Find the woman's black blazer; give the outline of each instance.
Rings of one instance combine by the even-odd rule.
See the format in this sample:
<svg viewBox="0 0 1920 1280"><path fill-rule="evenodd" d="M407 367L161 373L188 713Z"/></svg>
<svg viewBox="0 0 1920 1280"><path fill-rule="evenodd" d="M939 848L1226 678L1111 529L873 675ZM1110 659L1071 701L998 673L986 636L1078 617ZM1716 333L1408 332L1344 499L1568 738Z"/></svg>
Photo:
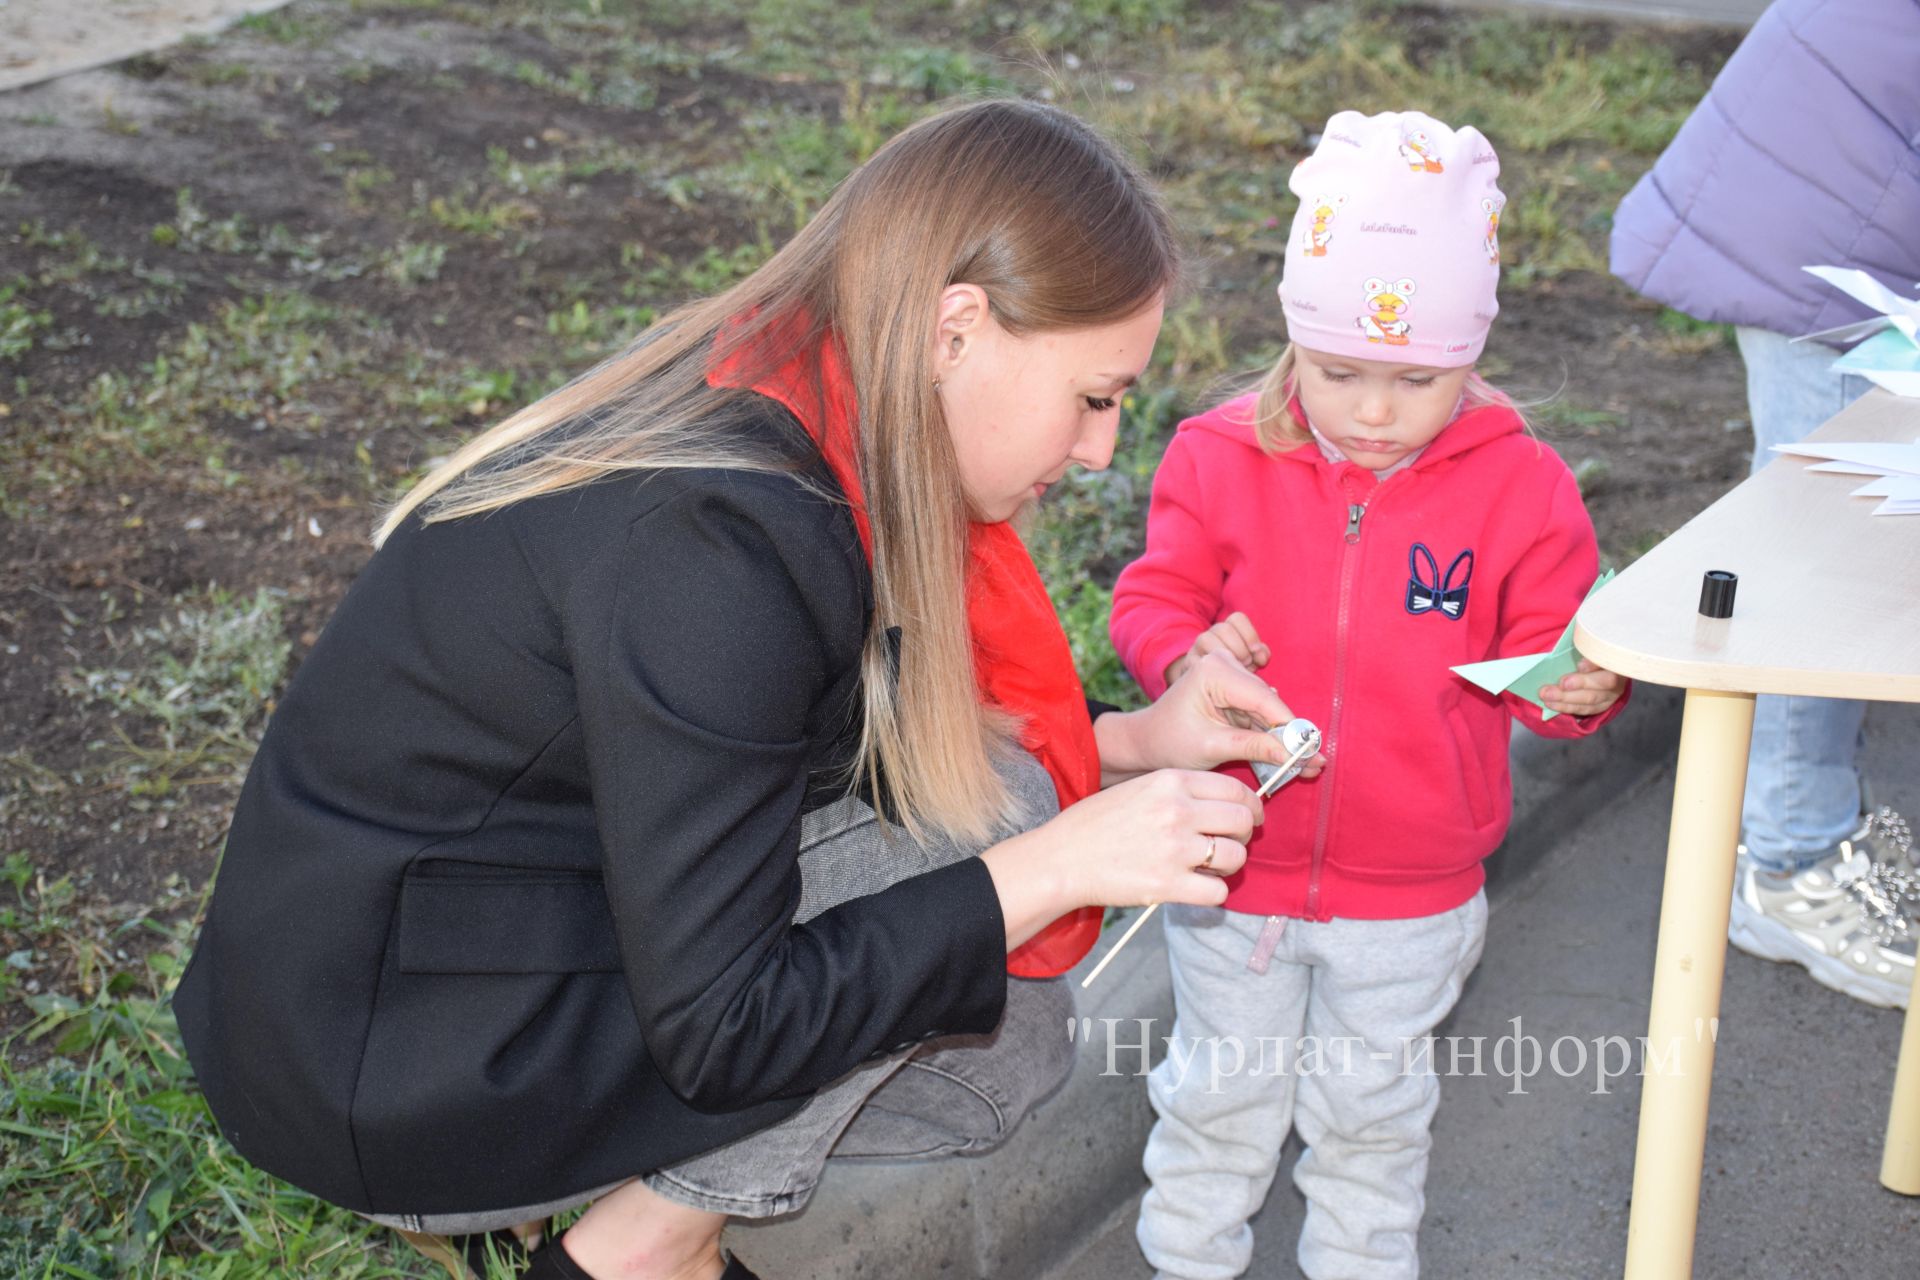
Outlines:
<svg viewBox="0 0 1920 1280"><path fill-rule="evenodd" d="M353 584L274 712L239 799L205 929L173 1002L196 1073L224 1134L254 1163L343 1207L372 1212L467 1212L554 1200L685 1158L784 1118L812 1091L872 1057L936 1035L991 1030L1005 1002L1004 922L989 875L976 859L919 876L796 925L800 816L844 794L859 708L859 660L872 608L870 574L848 511L788 475L698 469L620 475L471 518L400 527ZM742 426L838 492L797 421L756 396Z"/></svg>

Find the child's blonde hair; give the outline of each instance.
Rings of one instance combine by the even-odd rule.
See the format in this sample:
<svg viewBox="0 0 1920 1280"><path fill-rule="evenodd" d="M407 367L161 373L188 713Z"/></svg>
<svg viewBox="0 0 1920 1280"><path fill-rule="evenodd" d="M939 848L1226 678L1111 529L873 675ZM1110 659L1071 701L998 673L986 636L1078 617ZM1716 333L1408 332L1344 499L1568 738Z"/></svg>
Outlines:
<svg viewBox="0 0 1920 1280"><path fill-rule="evenodd" d="M1290 342L1282 351L1273 368L1263 375L1257 387L1253 424L1259 446L1270 455L1286 452L1312 439L1311 433L1295 419L1288 408L1297 391L1297 358L1294 346ZM1468 374L1463 390L1463 409L1498 404L1521 412L1511 397L1491 384L1476 369Z"/></svg>

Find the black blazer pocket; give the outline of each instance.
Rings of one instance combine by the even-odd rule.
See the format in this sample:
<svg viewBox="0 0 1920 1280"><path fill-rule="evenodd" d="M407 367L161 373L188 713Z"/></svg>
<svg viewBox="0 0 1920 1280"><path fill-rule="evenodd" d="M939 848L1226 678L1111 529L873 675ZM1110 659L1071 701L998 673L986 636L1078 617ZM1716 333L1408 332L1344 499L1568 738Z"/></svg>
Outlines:
<svg viewBox="0 0 1920 1280"><path fill-rule="evenodd" d="M432 974L516 974L618 972L621 968L613 922L601 877L596 874L561 875L539 873L482 877L408 876L402 884L397 945L401 972Z"/></svg>

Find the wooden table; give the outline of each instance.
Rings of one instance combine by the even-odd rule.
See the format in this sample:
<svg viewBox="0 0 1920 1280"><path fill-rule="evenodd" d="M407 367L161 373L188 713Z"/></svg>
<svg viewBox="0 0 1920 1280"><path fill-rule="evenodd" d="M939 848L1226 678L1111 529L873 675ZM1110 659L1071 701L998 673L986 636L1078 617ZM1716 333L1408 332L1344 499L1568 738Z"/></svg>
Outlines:
<svg viewBox="0 0 1920 1280"><path fill-rule="evenodd" d="M1626 1260L1627 1280L1689 1277L1697 1220L1716 1024L1721 994L1740 818L1756 693L1920 702L1920 516L1874 517L1875 500L1849 497L1867 478L1809 472L1809 460L1781 456L1638 560L1580 610L1574 637L1581 653L1607 669L1686 691L1656 955ZM1880 1180L1896 1192L1920 1196L1920 1015L1920 981L1916 983L1900 1051ZM1920 402L1875 390L1821 427L1810 439L1832 441L1912 441L1920 436ZM1702 576L1715 568L1739 575L1732 618L1713 621L1698 615Z"/></svg>

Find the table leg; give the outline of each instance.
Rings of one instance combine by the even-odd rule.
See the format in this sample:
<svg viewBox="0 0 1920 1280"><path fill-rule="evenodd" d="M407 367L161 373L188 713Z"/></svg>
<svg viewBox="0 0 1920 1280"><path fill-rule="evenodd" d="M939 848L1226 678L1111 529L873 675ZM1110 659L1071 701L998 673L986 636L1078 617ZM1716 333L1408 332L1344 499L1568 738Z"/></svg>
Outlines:
<svg viewBox="0 0 1920 1280"><path fill-rule="evenodd" d="M1909 1196L1920 1195L1920 966L1917 966L1899 1053L1880 1178L1882 1184L1891 1190Z"/></svg>
<svg viewBox="0 0 1920 1280"><path fill-rule="evenodd" d="M1754 695L1690 689L1686 694L1656 952L1625 1269L1626 1280L1683 1280L1690 1276L1704 1153L1716 1027L1725 964L1735 856L1754 712Z"/></svg>

